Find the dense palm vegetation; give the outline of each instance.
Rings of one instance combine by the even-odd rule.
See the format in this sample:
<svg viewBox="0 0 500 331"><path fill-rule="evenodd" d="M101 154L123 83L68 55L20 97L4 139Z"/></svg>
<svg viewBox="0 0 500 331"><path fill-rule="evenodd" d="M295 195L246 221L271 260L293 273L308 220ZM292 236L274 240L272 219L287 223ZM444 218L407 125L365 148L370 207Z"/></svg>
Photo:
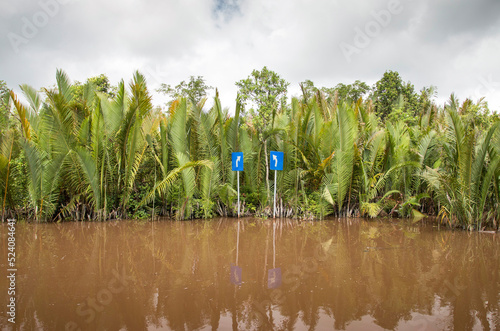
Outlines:
<svg viewBox="0 0 500 331"><path fill-rule="evenodd" d="M11 216L45 220L74 219L104 219L164 215L184 219L236 214L236 173L231 171L231 152L244 151L245 171L240 175L243 213L265 216L272 213L274 172L269 171L268 157L271 150L283 151L285 155L285 170L277 173L278 210L281 216L313 218L327 215L372 217L386 215L404 217L436 214L443 223L470 229L480 229L486 226L498 227L500 216L500 133L498 116L487 113L483 101L459 103L454 95L443 108L432 103L432 89L424 89L418 98L409 98L409 85L390 99L382 87L363 99L368 87L359 83L334 89L318 89L309 81L302 85L303 96L285 104L282 97L287 85L283 81L271 103L262 101L264 117L258 118L259 111L246 111L244 96L238 99L234 115L221 105L217 92L211 108L206 107L207 99L198 93L196 97L178 98L169 103L166 111L154 107L144 77L137 72L128 86L121 82L114 90L104 89L93 81L72 84L63 71L57 71L57 86L37 91L26 85L21 86L26 104L12 92L4 93L1 106L7 110L1 119L0 154L0 188L3 218ZM253 86L245 86L253 94L256 90Z"/></svg>

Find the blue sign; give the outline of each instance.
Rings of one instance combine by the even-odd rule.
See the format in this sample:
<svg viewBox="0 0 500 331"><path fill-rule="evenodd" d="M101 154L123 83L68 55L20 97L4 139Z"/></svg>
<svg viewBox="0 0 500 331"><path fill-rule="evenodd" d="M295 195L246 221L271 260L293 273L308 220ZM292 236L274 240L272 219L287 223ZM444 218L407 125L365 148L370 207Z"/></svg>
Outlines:
<svg viewBox="0 0 500 331"><path fill-rule="evenodd" d="M270 154L270 170L283 170L283 166L284 154L283 152L271 151Z"/></svg>
<svg viewBox="0 0 500 331"><path fill-rule="evenodd" d="M233 152L232 155L232 171L243 171L244 169L243 152Z"/></svg>
<svg viewBox="0 0 500 331"><path fill-rule="evenodd" d="M275 289L281 286L282 280L281 270L280 268L276 268L274 269L270 269L268 272L268 288L271 289Z"/></svg>
<svg viewBox="0 0 500 331"><path fill-rule="evenodd" d="M242 283L242 270L240 267L232 265L230 268L231 272L230 277L230 281L235 285L241 285Z"/></svg>

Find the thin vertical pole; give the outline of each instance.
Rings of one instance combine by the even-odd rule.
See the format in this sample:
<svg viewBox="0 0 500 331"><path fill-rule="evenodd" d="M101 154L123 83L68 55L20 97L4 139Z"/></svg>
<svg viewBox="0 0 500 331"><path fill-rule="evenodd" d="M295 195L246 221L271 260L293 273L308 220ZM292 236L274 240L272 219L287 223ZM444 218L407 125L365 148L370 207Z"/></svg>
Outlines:
<svg viewBox="0 0 500 331"><path fill-rule="evenodd" d="M276 216L276 188L277 174L277 170L275 170L274 187L274 209L273 218L277 217Z"/></svg>
<svg viewBox="0 0 500 331"><path fill-rule="evenodd" d="M239 175L239 171L237 171L237 186L238 202L238 206L237 204L238 212L238 219L240 216L240 192Z"/></svg>

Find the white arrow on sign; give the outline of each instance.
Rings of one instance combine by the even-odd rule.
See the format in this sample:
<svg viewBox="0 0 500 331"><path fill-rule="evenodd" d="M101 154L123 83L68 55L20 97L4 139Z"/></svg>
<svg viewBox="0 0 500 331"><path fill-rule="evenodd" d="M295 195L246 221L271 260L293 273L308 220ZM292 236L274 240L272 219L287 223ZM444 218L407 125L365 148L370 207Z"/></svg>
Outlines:
<svg viewBox="0 0 500 331"><path fill-rule="evenodd" d="M278 159L276 155L273 155L273 159L275 162L275 167L277 167L278 161Z"/></svg>
<svg viewBox="0 0 500 331"><path fill-rule="evenodd" d="M236 163L236 168L238 168L238 164L241 158L241 156L237 156L235 163Z"/></svg>

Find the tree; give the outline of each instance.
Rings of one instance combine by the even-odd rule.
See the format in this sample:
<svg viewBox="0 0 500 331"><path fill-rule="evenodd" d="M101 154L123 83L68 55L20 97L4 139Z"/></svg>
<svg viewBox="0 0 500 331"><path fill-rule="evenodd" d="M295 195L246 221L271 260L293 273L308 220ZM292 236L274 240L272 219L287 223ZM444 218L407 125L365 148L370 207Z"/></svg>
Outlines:
<svg viewBox="0 0 500 331"><path fill-rule="evenodd" d="M265 65L261 71L253 70L250 76L235 83L239 90L239 95L244 106L248 100L253 102L258 109L251 109L249 113L253 116L252 122L253 126L257 128L261 131L274 118L273 114L275 114L279 106L283 110L286 106L286 100L288 83L276 73L268 69Z"/></svg>
<svg viewBox="0 0 500 331"><path fill-rule="evenodd" d="M495 140L495 132L500 125L499 121L482 132L468 122L467 115L460 115L465 110L459 108L458 100L452 95L449 103L445 109L448 124L444 138L441 143L444 151L442 159L444 168L427 168L422 177L427 181L435 196L441 205L441 209L439 213L443 219L447 219L451 225L468 227L467 229L482 229L487 204L492 202L498 206L498 195L494 187L498 184L493 184L500 168L500 155L494 148L499 145Z"/></svg>
<svg viewBox="0 0 500 331"><path fill-rule="evenodd" d="M347 100L355 102L360 98L364 96L366 93L370 91L370 87L364 82L357 80L352 84L348 84L346 85L342 83L337 84L334 88L327 88L323 87L321 90L328 95L333 96L337 93L338 99L341 100L347 101Z"/></svg>
<svg viewBox="0 0 500 331"><path fill-rule="evenodd" d="M8 102L9 90L5 81L1 80L0 81L0 128L6 128L8 124L9 114L8 106Z"/></svg>
<svg viewBox="0 0 500 331"><path fill-rule="evenodd" d="M11 168L13 152L15 145L15 131L10 124L12 123L9 119L9 110L8 106L9 90L5 81L0 80L0 186L1 218L3 223L5 214L4 213L7 200L12 200L11 196L7 192L11 193L8 187L13 185L9 182L10 176L9 176Z"/></svg>
<svg viewBox="0 0 500 331"><path fill-rule="evenodd" d="M306 100L310 99L313 95L317 93L318 89L314 84L312 81L307 79L303 82L300 83L300 85L304 99L305 100Z"/></svg>
<svg viewBox="0 0 500 331"><path fill-rule="evenodd" d="M418 96L414 91L414 87L410 82L404 83L397 71L386 71L383 76L375 85L373 93L373 96L375 100L375 110L378 116L383 120L392 112L395 105L398 105L399 110L400 101L400 94L404 99L404 104L402 110L403 113L407 113L402 117L414 117L418 108Z"/></svg>
<svg viewBox="0 0 500 331"><path fill-rule="evenodd" d="M86 84L90 84L94 85L94 91L102 93L106 95L110 99L114 98L117 92L117 86L112 86L109 82L109 78L105 74L101 74L87 79ZM84 84L77 81L73 85L73 94L76 100L81 99L84 94Z"/></svg>
<svg viewBox="0 0 500 331"><path fill-rule="evenodd" d="M420 91L420 94L418 98L419 102L419 107L422 111L426 111L429 107L433 106L433 101L432 99L437 96L437 87L431 85L431 86L427 87L423 87Z"/></svg>
<svg viewBox="0 0 500 331"><path fill-rule="evenodd" d="M462 104L458 110L460 115L467 124L470 130L473 126L478 128L479 130L484 131L488 129L495 121L495 116L490 113L487 102L482 98L475 103L470 99L466 99Z"/></svg>
<svg viewBox="0 0 500 331"><path fill-rule="evenodd" d="M6 95L7 93L8 95L9 90L5 81L1 80L0 81L0 97L2 97ZM0 102L2 102L1 99ZM3 103L2 104L3 106Z"/></svg>
<svg viewBox="0 0 500 331"><path fill-rule="evenodd" d="M189 82L182 81L174 87L168 84L162 83L160 88L156 91L171 97L173 99L185 98L194 104L198 104L207 94L208 90L213 89L213 87L206 85L204 78L201 76L190 76Z"/></svg>
<svg viewBox="0 0 500 331"><path fill-rule="evenodd" d="M113 86L109 83L109 79L105 74L101 74L101 75L89 78L86 83L91 83L95 85L95 90L96 92L100 92L105 94L109 97L107 98L112 98L116 95L117 91L117 87Z"/></svg>

